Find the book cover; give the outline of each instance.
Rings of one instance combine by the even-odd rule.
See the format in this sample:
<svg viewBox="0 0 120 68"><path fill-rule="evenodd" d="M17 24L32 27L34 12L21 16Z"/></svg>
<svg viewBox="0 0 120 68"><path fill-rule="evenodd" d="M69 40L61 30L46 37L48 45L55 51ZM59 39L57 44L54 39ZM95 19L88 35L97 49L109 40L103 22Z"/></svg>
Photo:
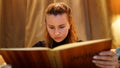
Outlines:
<svg viewBox="0 0 120 68"><path fill-rule="evenodd" d="M40 47L42 48L1 48L0 51L0 56L1 54L4 59L7 65L8 64L12 66L12 68L51 68L50 62L48 56L48 54L49 48L44 48Z"/></svg>
<svg viewBox="0 0 120 68"><path fill-rule="evenodd" d="M52 49L44 47L26 48L2 48L0 49L0 53L3 57L7 64L11 64L12 68L97 68L92 61L94 55L98 55L99 52L109 50L111 49L111 45L112 41L111 39L100 39L96 40L92 40L83 42L79 42L71 43L59 46Z"/></svg>

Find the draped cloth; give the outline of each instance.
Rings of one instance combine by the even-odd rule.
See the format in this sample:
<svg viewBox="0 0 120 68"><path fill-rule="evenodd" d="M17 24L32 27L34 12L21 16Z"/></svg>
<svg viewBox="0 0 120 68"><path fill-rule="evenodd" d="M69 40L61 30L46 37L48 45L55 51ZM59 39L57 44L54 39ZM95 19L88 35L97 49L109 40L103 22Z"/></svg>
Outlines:
<svg viewBox="0 0 120 68"><path fill-rule="evenodd" d="M110 37L110 23L108 23L107 11L106 2L102 0L91 1L87 0L0 0L0 48L3 47L30 47L40 40L43 40L44 38L43 34L44 32L45 25L44 20L44 11L45 9L50 3L55 2L61 2L61 1L66 3L71 7L73 15L73 17L77 31L79 38L80 39L85 40L98 39L102 38L106 38Z"/></svg>

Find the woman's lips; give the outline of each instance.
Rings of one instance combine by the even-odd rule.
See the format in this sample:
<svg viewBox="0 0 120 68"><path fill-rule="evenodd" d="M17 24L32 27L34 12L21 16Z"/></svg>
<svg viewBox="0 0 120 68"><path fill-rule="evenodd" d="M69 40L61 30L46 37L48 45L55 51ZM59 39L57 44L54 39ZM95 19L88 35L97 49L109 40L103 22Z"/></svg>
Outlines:
<svg viewBox="0 0 120 68"><path fill-rule="evenodd" d="M55 39L61 39L61 37L55 37Z"/></svg>

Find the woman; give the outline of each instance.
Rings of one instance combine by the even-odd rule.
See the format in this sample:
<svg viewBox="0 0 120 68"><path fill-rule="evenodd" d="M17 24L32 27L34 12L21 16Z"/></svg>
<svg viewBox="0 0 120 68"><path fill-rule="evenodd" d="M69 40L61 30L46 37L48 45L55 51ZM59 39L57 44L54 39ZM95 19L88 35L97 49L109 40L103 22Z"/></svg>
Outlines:
<svg viewBox="0 0 120 68"><path fill-rule="evenodd" d="M46 27L45 40L43 41L41 41L34 45L34 47L48 47L53 48L60 45L68 43L76 42L78 41L78 37L75 30L74 25L72 18L72 16L70 6L69 8L66 4L62 3L52 3L54 4L50 4L47 8L45 12L45 21ZM115 53L111 51L104 51L100 53L99 56L94 56L93 59L93 63L97 64L95 65L102 68L116 68L117 64L118 66L118 61L117 57Z"/></svg>

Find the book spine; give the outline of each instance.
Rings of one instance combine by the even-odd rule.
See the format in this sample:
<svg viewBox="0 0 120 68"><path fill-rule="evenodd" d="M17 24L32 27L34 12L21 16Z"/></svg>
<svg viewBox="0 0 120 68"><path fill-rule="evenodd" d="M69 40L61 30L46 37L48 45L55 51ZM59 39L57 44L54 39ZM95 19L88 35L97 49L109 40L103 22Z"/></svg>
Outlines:
<svg viewBox="0 0 120 68"><path fill-rule="evenodd" d="M48 52L49 60L51 64L51 68L63 68L62 65L61 59L58 51L54 51L50 50L52 51Z"/></svg>

